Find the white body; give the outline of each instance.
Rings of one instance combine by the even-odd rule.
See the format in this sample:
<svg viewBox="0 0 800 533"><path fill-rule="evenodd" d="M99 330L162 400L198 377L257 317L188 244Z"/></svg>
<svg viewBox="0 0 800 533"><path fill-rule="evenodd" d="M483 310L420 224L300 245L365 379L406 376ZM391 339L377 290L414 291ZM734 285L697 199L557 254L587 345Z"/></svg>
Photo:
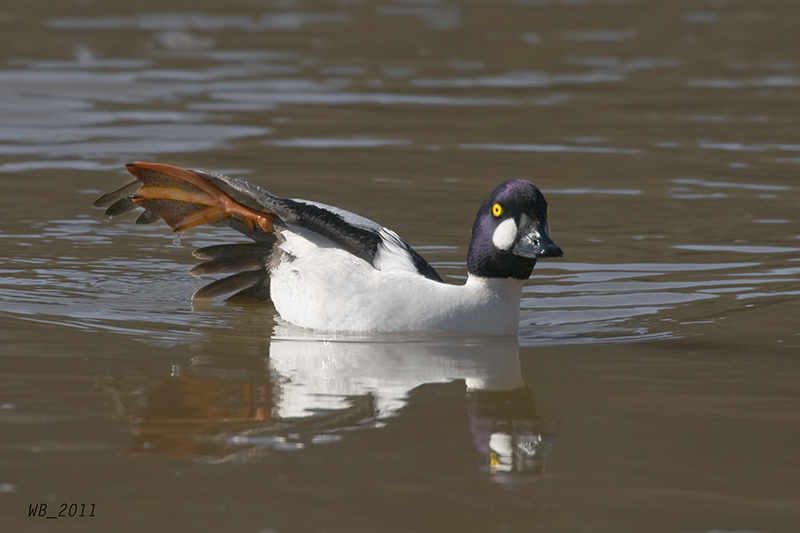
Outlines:
<svg viewBox="0 0 800 533"><path fill-rule="evenodd" d="M341 249L325 238L301 228L290 226L281 233L285 241L278 245L282 252L271 269L271 298L278 312L284 320L298 326L322 331L375 332L439 330L506 335L515 335L518 328L523 280L469 277L464 285L452 285L427 279L417 272L405 251L395 244L396 235L385 228L381 229L384 242L375 259L375 266Z"/></svg>

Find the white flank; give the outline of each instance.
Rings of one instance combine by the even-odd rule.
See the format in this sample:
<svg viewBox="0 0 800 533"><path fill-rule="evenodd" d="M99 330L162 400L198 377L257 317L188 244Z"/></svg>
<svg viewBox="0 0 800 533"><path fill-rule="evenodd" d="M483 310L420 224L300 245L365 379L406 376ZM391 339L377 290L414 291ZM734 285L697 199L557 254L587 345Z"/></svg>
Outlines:
<svg viewBox="0 0 800 533"><path fill-rule="evenodd" d="M390 244L381 260L390 271L378 270L368 263L334 246L330 241L310 232L293 227L283 232L285 240L280 246L287 254L271 272L271 296L276 309L284 320L297 326L324 331L374 332L428 330L443 330L506 335L514 335L518 329L519 309L523 280L469 277L465 285L453 285L430 280L413 271L406 270Z"/></svg>

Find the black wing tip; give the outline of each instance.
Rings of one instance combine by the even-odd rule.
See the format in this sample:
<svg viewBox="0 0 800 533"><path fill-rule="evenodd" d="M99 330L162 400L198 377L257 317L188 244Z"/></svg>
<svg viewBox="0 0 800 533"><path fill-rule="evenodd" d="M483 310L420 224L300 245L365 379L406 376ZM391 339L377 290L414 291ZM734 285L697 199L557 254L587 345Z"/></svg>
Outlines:
<svg viewBox="0 0 800 533"><path fill-rule="evenodd" d="M141 182L137 180L134 180L101 195L101 196L94 200L93 206L100 208L107 207L117 202L134 194L141 186Z"/></svg>
<svg viewBox="0 0 800 533"><path fill-rule="evenodd" d="M135 220L135 224L142 225L152 224L156 222L161 219L151 211L146 210L141 213L137 219Z"/></svg>
<svg viewBox="0 0 800 533"><path fill-rule="evenodd" d="M194 277L215 274L234 274L264 269L263 261L259 258L249 259L232 258L230 259L214 259L203 262L190 269L189 274Z"/></svg>
<svg viewBox="0 0 800 533"><path fill-rule="evenodd" d="M208 246L196 249L191 254L196 258L202 260L208 260L224 258L243 257L250 258L267 256L271 252L274 239L271 241L261 241L249 243L239 243L215 245Z"/></svg>
<svg viewBox="0 0 800 533"><path fill-rule="evenodd" d="M220 296L232 293L237 293L248 290L258 284L269 283L269 276L267 271L245 271L215 281L198 289L192 296L192 300L199 299L211 299Z"/></svg>
<svg viewBox="0 0 800 533"><path fill-rule="evenodd" d="M204 261L192 268L189 275L198 276L213 274L224 274L228 276L212 282L196 291L192 298L197 300L212 299L220 296L231 295L225 300L232 302L253 302L270 300L270 290L269 265L273 242L257 242L255 243L241 243L214 245L197 249L192 253L195 257Z"/></svg>
<svg viewBox="0 0 800 533"><path fill-rule="evenodd" d="M139 207L130 197L123 197L112 204L105 210L105 215L112 217L120 215L133 210Z"/></svg>

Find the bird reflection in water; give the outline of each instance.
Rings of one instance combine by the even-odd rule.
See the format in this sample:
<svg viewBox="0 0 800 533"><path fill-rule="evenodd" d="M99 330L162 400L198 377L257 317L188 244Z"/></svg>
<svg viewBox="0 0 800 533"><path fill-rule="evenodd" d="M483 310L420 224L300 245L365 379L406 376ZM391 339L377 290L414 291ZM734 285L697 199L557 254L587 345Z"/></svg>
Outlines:
<svg viewBox="0 0 800 533"><path fill-rule="evenodd" d="M108 379L105 397L109 411L132 424L135 438L128 452L133 455L197 455L210 462L253 461L276 450L300 450L313 445L341 441L348 430L382 427L403 414L403 408L415 397L409 393L421 385L465 380L469 427L481 468L498 480L543 473L545 456L558 436L558 426L539 417L533 395L522 379L517 340L492 337L461 338L450 336L432 336L421 340L387 336L358 338L322 336L286 326L277 326L269 345L269 358L256 355L196 357L189 366L173 367L170 375L156 378L133 374Z"/></svg>
<svg viewBox="0 0 800 533"><path fill-rule="evenodd" d="M492 474L499 481L505 481L515 474L543 474L546 455L558 437L558 427L553 423L539 417L531 389L526 386L506 391L490 390L468 390L467 394L470 428L475 446L483 459L482 468Z"/></svg>

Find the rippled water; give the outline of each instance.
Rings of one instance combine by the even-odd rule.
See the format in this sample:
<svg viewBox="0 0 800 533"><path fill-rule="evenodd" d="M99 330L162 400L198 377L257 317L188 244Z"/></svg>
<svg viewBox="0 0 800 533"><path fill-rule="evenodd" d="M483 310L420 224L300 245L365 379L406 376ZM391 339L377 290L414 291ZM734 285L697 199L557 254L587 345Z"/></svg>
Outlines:
<svg viewBox="0 0 800 533"><path fill-rule="evenodd" d="M799 107L800 67L795 2L556 0L341 2L262 3L42 3L0 5L0 507L2 531L49 531L55 524L29 515L30 505L95 504L95 518L62 517L61 527L77 531L141 530L332 531L794 531L800 522L798 357L800 345ZM524 293L518 341L443 335L329 336L286 327L268 305L191 304L190 294L204 282L189 276L192 249L237 237L216 228L189 232L176 247L165 225L133 226L134 216L109 220L90 206L94 197L126 180L123 164L132 160L155 160L245 177L280 195L312 199L358 212L396 230L454 284L466 277L465 256L475 210L499 181L521 177L535 181L549 198L552 233L567 255L538 264Z"/></svg>

